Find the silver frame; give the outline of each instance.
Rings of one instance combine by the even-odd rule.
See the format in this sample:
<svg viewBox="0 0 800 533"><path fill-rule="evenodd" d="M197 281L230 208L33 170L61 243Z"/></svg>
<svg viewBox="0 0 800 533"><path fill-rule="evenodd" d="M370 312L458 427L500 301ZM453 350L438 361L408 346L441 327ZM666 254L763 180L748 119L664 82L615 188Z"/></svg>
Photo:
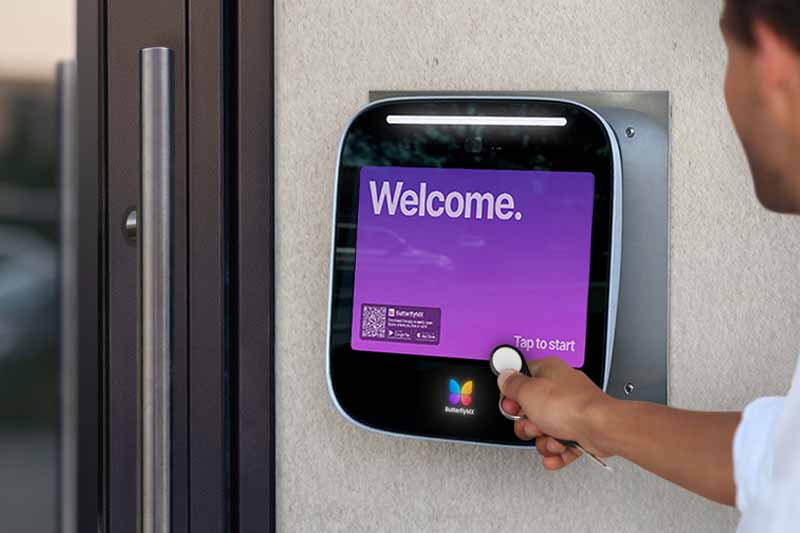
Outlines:
<svg viewBox="0 0 800 533"><path fill-rule="evenodd" d="M613 177L614 185L612 216L612 234L610 256L609 296L605 367L603 381L603 391L607 389L612 361L619 295L622 239L622 171L621 152L616 134L604 117L590 107L579 102L563 98L503 95L468 95L416 96L390 97L372 101L353 115L346 125L338 145L334 183L332 213L331 248L329 266L329 291L326 333L326 377L329 394L336 408L345 419L358 427L385 435L434 441L454 442L496 447L530 448L530 445L504 445L461 439L436 438L388 431L365 425L350 417L341 406L334 392L331 378L330 363L331 325L333 298L333 275L336 247L336 217L338 206L339 171L345 138L353 123L360 115L373 108L383 104L408 101L457 100L494 100L498 99L521 101L543 101L570 104L581 108L591 113L602 123L609 137L612 148Z"/></svg>

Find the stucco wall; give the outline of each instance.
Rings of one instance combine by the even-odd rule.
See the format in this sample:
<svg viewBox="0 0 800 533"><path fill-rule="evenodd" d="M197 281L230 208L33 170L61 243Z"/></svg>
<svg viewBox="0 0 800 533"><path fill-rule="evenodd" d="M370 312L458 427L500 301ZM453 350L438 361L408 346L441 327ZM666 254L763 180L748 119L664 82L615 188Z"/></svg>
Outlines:
<svg viewBox="0 0 800 533"><path fill-rule="evenodd" d="M559 474L545 472L531 452L390 438L350 426L336 411L325 388L324 349L333 175L338 138L349 117L366 103L369 89L487 90L668 89L672 94L670 398L672 405L696 409L739 409L755 396L779 393L786 389L800 344L800 220L771 215L759 207L752 191L747 165L725 110L722 85L726 55L717 27L720 4L710 0L414 0L387 1L287 0L277 2L277 364L278 524L282 531L617 531L731 531L737 522L736 512L703 500L618 460L611 476L586 462Z"/></svg>

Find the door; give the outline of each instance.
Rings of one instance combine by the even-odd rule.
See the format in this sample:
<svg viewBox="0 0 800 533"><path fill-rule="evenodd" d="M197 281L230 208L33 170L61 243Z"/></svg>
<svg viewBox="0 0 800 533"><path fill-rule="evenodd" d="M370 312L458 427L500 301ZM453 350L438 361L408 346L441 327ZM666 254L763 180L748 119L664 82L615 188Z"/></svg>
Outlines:
<svg viewBox="0 0 800 533"><path fill-rule="evenodd" d="M86 481L80 516L81 531L98 519L101 530L117 532L154 531L262 531L274 528L273 498L272 307L272 5L253 1L146 0L139 2L80 0L78 53L81 118L81 218L82 254L81 347L83 351L81 416L87 421L80 464ZM94 416L100 422L94 436L88 421Z"/></svg>

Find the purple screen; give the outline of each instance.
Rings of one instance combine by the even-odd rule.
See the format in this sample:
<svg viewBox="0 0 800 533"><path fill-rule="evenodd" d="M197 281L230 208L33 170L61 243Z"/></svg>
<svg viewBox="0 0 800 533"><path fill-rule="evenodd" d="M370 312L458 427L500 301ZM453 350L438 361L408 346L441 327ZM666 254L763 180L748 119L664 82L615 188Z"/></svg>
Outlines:
<svg viewBox="0 0 800 533"><path fill-rule="evenodd" d="M493 347L505 343L518 346L529 359L556 355L575 368L584 365L594 188L592 173L568 172L449 169L397 167L365 167L361 169L357 228L352 333L352 346L355 350L487 360Z"/></svg>

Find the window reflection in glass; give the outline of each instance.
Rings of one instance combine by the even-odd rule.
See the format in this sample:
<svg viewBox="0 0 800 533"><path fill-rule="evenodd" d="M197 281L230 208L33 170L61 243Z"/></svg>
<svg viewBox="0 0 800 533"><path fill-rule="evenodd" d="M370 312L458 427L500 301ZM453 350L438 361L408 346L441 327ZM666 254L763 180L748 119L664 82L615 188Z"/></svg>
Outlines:
<svg viewBox="0 0 800 533"><path fill-rule="evenodd" d="M0 0L0 473L0 528L4 531L26 531L49 532L62 530L61 490L63 461L63 358L62 311L63 205L61 159L60 111L56 73L56 61L74 57L75 35L74 0L35 0L28 2Z"/></svg>

